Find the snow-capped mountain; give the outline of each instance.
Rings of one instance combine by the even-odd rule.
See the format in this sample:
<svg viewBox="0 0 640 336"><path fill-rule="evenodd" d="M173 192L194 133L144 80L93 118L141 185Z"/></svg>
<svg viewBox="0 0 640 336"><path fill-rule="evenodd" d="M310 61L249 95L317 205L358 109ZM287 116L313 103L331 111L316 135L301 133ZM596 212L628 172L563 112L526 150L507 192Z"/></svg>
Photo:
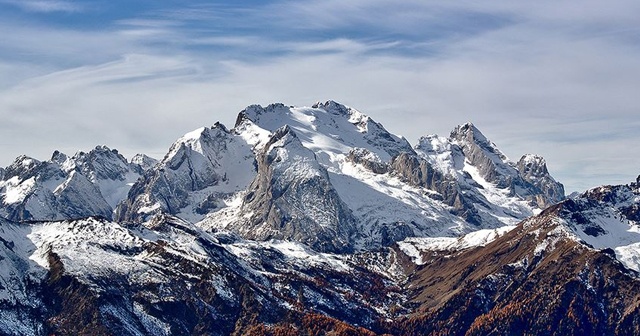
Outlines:
<svg viewBox="0 0 640 336"><path fill-rule="evenodd" d="M452 236L479 229L514 224L562 198L564 188L549 175L543 158L527 155L519 165L509 160L471 124L458 127L449 138L424 137L414 150L405 139L389 133L384 127L359 111L332 101L307 107L296 107L274 104L265 107L251 105L239 113L235 127L230 130L219 124L194 131L177 140L162 161L151 169L133 186L127 199L118 206L115 217L118 221L141 223L159 212L175 215L211 230L231 230L249 239L283 239L306 243L321 251L345 251L373 249L413 236Z"/></svg>
<svg viewBox="0 0 640 336"><path fill-rule="evenodd" d="M50 160L41 161L25 156L20 156L9 166L4 169L3 179L0 183L0 215L6 218L19 221L30 220L56 220L99 216L112 219L113 209L121 200L125 199L131 186L141 175L145 169L141 164L129 162L119 153L104 146L99 146L88 152L79 152L70 157L58 151L54 152ZM139 156L145 165L152 164L153 159L145 156Z"/></svg>
<svg viewBox="0 0 640 336"><path fill-rule="evenodd" d="M216 124L212 127L203 127L187 134L176 141L162 160L147 171L142 179L133 185L127 198L116 210L116 219L128 222L142 222L157 213L169 213L193 221L201 220L205 214L222 207L226 207L225 200L247 187L255 175L255 157L250 147L243 139L232 133L224 125Z"/></svg>
<svg viewBox="0 0 640 336"><path fill-rule="evenodd" d="M285 126L300 140L303 148L316 155L307 161L314 161L329 172L326 182L343 202L333 202L332 211L314 209L318 216L343 218L344 223L331 229L345 234L335 236L335 241L344 241L348 236L356 249L369 249L390 244L411 236L451 236L481 228L492 228L514 223L563 198L563 188L546 171L543 159L537 176L538 186L520 175L516 164L511 162L471 124L460 126L441 144L444 148L438 151L422 142L413 150L406 140L390 133L369 117L354 109L330 101L323 104L318 103L309 108L298 108L275 104L267 107L251 106L241 112L234 130L256 148L261 149L270 141L266 134L272 135ZM217 228L232 229L241 234L252 232L250 238L261 236L266 239L273 236L256 227L251 227L241 221L228 225L214 213L203 223ZM264 213L265 209L256 210L246 199L235 213L242 218L244 214ZM539 185L544 184L557 193L550 196L544 193ZM300 240L292 235L286 238L280 230L278 238ZM255 190L250 190L250 196L255 198ZM278 218L286 221L286 213ZM353 222L356 228L355 235L351 227ZM231 213L225 209L224 217ZM300 225L297 232L304 231ZM265 201L271 198L261 196Z"/></svg>
<svg viewBox="0 0 640 336"><path fill-rule="evenodd" d="M427 162L448 179L448 184L436 183L430 188L440 192L445 198L447 204L454 207L457 213L465 218L469 222L487 227L489 222L498 226L502 223L514 224L519 220L560 201L564 198L564 187L553 179L547 169L545 160L541 157L530 154L523 155L517 164L511 161L471 123L457 126L448 138L431 135L420 138L416 150L420 157Z"/></svg>
<svg viewBox="0 0 640 336"><path fill-rule="evenodd" d="M564 198L563 187L548 174L544 158L526 154L518 163L511 162L472 124L459 125L448 138L425 135L413 149L406 139L389 133L383 126L359 111L332 101L307 107L296 107L274 104L265 107L252 105L240 112L232 130L218 123L186 134L175 142L160 162L140 154L128 161L114 150L99 146L87 153L79 152L71 158L56 151L50 160L41 162L23 155L3 171L0 185L1 215L12 220L56 220L98 216L124 223L144 223L156 215L165 213L176 216L209 230L231 230L246 238L259 240L280 239L301 242L323 252L343 252L375 249L411 237L455 236L480 229L490 229L513 224Z"/></svg>
<svg viewBox="0 0 640 336"><path fill-rule="evenodd" d="M116 151L102 146L70 157L56 151L46 162L23 156L0 172L0 335L88 334L95 335L263 335L290 334L417 335L454 334L543 334L632 335L640 332L640 179L627 185L598 187L565 200L563 186L551 177L544 159L528 153L513 163L472 123L456 126L449 136L426 135L413 148L406 139L387 132L382 125L355 109L330 101L306 107L252 105L241 111L232 129L218 123L187 133L172 144L161 161L139 154L128 161Z"/></svg>

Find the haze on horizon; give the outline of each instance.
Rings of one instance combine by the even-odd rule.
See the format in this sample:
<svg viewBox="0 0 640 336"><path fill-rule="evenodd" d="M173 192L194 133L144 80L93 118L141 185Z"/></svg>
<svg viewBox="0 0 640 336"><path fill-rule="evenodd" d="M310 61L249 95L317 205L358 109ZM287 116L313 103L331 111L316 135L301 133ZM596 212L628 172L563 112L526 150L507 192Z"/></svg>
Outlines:
<svg viewBox="0 0 640 336"><path fill-rule="evenodd" d="M332 99L364 112L393 132L406 137L414 145L420 136L436 133L445 137L456 125L471 121L515 162L526 152L544 156L554 177L565 185L567 193L603 184L629 183L640 173L640 97L637 93L640 81L640 3L633 1L599 2L539 1L531 4L507 1L405 1L401 3L380 0L256 1L117 1L0 0L0 155L0 166L9 165L20 153L44 160L56 149L69 154L103 144L130 156L140 151L160 159L173 141L186 132L219 121L230 127L239 111L248 105L278 102L309 107L314 102Z"/></svg>

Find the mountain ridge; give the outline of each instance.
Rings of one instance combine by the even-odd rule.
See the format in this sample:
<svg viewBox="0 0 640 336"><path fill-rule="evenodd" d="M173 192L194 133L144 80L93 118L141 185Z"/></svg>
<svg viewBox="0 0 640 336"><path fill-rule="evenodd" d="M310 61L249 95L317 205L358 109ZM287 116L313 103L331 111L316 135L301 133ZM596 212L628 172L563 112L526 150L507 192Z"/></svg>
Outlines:
<svg viewBox="0 0 640 336"><path fill-rule="evenodd" d="M1 182L0 193L6 218L21 220L67 219L95 215L129 223L141 223L160 213L173 215L215 230L232 230L253 237L288 239L306 242L304 225L297 220L250 201L247 196L256 197L255 191L266 193L257 197L270 208L279 195L269 193L271 181L262 181L263 187L255 189L272 163L261 158L263 151L284 131L294 135L299 143L297 151L309 151L308 162L327 172L322 193L333 196L334 211L326 208L307 208L318 213L295 218L320 218L320 213L333 213L334 218L352 218L326 232L343 232L329 235L325 241L336 239L345 243L327 245L322 251L354 250L373 249L413 236L453 236L478 229L492 228L515 223L564 197L564 188L550 176L543 158L526 155L517 163L512 162L470 122L456 127L447 138L423 137L414 148L403 138L389 133L384 127L362 112L332 100L307 107L295 107L277 103L266 106L250 105L239 113L234 128L230 129L219 123L189 132L172 144L163 159L158 161L139 155L128 162L116 151L100 145L88 153L80 152L70 158L56 151L46 164L53 167L54 172L29 171L28 165L15 163L3 171L8 180L19 175L18 180ZM271 225L287 226L289 234L256 234L241 216L257 213L271 213ZM35 216L26 210L15 209L10 196L21 188L27 189L22 197L37 199L47 210ZM57 184L60 195L43 187L29 185L30 173L44 184ZM290 193L284 200L303 205ZM63 209L63 203L75 203L77 209ZM292 181L287 185L301 185L302 181ZM259 220L255 216L253 224L260 226ZM47 174L58 176L53 182ZM68 179L66 185L55 182ZM29 164L30 158L19 159Z"/></svg>
<svg viewBox="0 0 640 336"><path fill-rule="evenodd" d="M160 161L140 154L128 160L105 145L69 156L56 151L47 162L20 155L13 164L0 170L0 334L17 335L83 334L102 335L294 335L298 334L409 335L469 334L624 335L640 333L640 177L626 185L595 187L566 199L563 186L552 177L544 157L525 153L514 163L472 123L459 124L448 136L424 135L414 146L360 111L330 100L302 108L276 103L267 106L251 105L240 112L232 129L218 123L188 132L173 143Z"/></svg>

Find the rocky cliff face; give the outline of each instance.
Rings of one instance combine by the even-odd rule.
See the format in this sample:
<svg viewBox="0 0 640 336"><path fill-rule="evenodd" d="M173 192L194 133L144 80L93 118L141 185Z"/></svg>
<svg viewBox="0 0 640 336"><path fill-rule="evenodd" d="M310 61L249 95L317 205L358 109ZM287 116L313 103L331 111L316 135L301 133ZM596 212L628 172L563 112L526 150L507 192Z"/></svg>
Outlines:
<svg viewBox="0 0 640 336"><path fill-rule="evenodd" d="M539 191L529 196L534 204L538 204L542 207L546 207L564 200L564 188L562 184L555 181L549 173L547 169L546 162L542 157L535 155L528 154L521 157L517 164L518 171L521 178Z"/></svg>
<svg viewBox="0 0 640 336"><path fill-rule="evenodd" d="M258 158L258 175L249 187L242 205L240 217L247 218L246 222L242 220L226 227L250 239L265 240L271 239L292 240L303 243L319 251L348 252L353 250L353 238L356 234L355 221L348 207L344 204L331 184L327 170L318 163L314 153L304 147L291 128L285 126L276 130Z"/></svg>
<svg viewBox="0 0 640 336"><path fill-rule="evenodd" d="M498 188L505 188L509 187L513 184L513 180L517 178L516 172L507 158L497 147L494 143L490 141L471 123L467 123L457 127L452 131L449 139L460 147L466 162L477 169L480 176L488 182L495 183Z"/></svg>
<svg viewBox="0 0 640 336"><path fill-rule="evenodd" d="M159 213L166 213L180 216L195 221L202 219L204 215L224 205L224 200L235 192L245 189L255 174L255 160L250 147L240 138L233 134L221 124L217 124L210 128L206 127L187 134L173 144L162 161L149 169L141 179L134 184L127 198L116 210L116 218L121 221L130 222L141 222Z"/></svg>
<svg viewBox="0 0 640 336"><path fill-rule="evenodd" d="M409 183L422 186L435 192L447 205L453 207L452 212L467 222L480 228L497 227L506 224L512 224L557 201L564 197L562 185L556 182L547 173L536 178L520 176L515 164L507 159L505 155L472 124L457 126L448 138L432 135L421 138L415 148L418 157L399 156L394 163L396 174ZM513 221L504 220L511 217Z"/></svg>
<svg viewBox="0 0 640 336"><path fill-rule="evenodd" d="M464 193L461 185L455 177L450 175L445 175L443 172L436 169L427 161L417 156L404 152L393 159L391 166L392 172L411 185L425 188L437 193L434 198L442 201L453 208L452 213L462 218L467 222L477 226L481 226L483 222L481 217L473 203L489 202L485 200L480 200L476 197Z"/></svg>
<svg viewBox="0 0 640 336"><path fill-rule="evenodd" d="M468 163L477 169L480 176L486 181L494 184L499 188L508 188L510 193L526 199L539 208L544 208L556 203L564 198L564 189L562 185L554 180L547 171L544 159L538 156L526 155L516 164L508 160L508 158L471 123L466 123L453 130L450 136L450 140L460 147Z"/></svg>

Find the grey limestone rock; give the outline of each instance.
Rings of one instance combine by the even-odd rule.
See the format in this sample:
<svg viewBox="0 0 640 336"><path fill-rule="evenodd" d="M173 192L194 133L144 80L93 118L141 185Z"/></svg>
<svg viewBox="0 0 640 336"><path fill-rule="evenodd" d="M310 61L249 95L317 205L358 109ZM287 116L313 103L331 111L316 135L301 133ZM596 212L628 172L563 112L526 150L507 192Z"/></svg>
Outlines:
<svg viewBox="0 0 640 336"><path fill-rule="evenodd" d="M537 207L543 209L564 199L564 187L553 179L547 169L545 160L541 157L533 155L524 155L517 164L509 161L507 157L471 123L458 126L451 134L450 139L460 147L467 162L478 169L481 176L488 182L494 183L498 188L510 188L512 196L518 196L527 200Z"/></svg>
<svg viewBox="0 0 640 336"><path fill-rule="evenodd" d="M536 155L527 154L521 157L517 164L519 175L527 182L537 189L541 193L534 195L535 199L534 202L542 207L546 207L559 202L563 200L565 195L564 186L553 178L548 171L545 159Z"/></svg>
<svg viewBox="0 0 640 336"><path fill-rule="evenodd" d="M243 189L248 182L238 181L230 181L228 174L230 169L247 170L246 175L253 175L253 154L248 146L235 136L221 124L217 124L212 127L206 127L190 133L181 138L172 145L164 159L145 172L144 176L133 185L126 200L119 205L116 210L116 219L127 222L143 222L151 216L158 213L168 213L174 215L187 211L189 216L202 216L215 208L216 198L222 195L213 190L207 193L208 188L231 182L238 183L237 189ZM184 209L193 206L193 211ZM229 164L241 161L235 166ZM146 164L152 163L148 159Z"/></svg>
<svg viewBox="0 0 640 336"><path fill-rule="evenodd" d="M388 163L381 160L378 156L364 148L355 148L349 152L346 159L350 162L361 165L367 169L377 174L384 174L388 172L390 168Z"/></svg>
<svg viewBox="0 0 640 336"><path fill-rule="evenodd" d="M242 208L242 213L250 217L247 221L241 221L229 227L246 238L261 240L278 239L298 241L307 245L318 251L329 252L350 252L353 248L352 244L355 233L355 221L349 209L342 201L333 187L325 168L319 165L314 153L302 146L296 135L289 127L285 126L276 131L258 158L258 174L249 187Z"/></svg>

